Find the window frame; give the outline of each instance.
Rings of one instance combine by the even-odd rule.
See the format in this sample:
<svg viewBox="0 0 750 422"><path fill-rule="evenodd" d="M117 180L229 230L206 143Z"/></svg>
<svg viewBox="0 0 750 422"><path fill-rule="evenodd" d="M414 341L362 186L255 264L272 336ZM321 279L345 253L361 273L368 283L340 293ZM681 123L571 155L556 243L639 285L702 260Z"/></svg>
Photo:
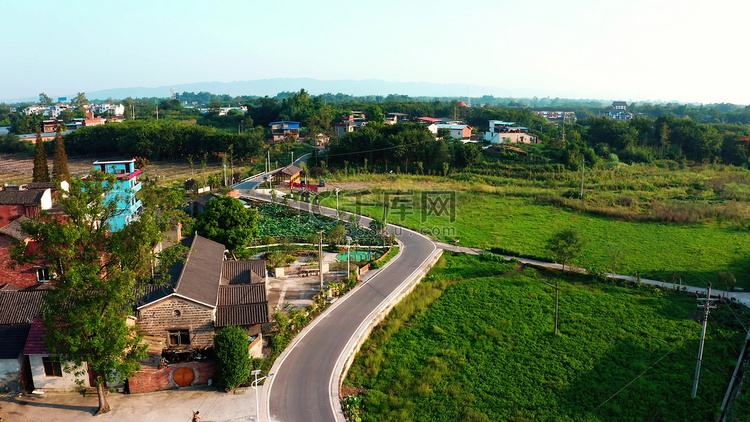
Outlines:
<svg viewBox="0 0 750 422"><path fill-rule="evenodd" d="M42 359L43 368L44 368L45 377L56 378L63 377L63 372L61 363L59 359L53 359L49 356L43 356Z"/></svg>
<svg viewBox="0 0 750 422"><path fill-rule="evenodd" d="M190 333L189 329L177 329L173 330L168 330L167 343L169 348L178 348L190 345ZM173 343L173 338L175 339L175 343Z"/></svg>

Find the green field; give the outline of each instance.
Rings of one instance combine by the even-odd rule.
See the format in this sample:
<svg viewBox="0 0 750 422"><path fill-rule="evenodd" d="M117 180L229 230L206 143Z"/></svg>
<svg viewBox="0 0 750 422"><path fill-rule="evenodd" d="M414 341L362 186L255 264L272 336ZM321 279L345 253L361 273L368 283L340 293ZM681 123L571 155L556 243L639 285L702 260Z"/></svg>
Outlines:
<svg viewBox="0 0 750 422"><path fill-rule="evenodd" d="M581 276L574 277L524 268L486 258L461 255L444 258L407 299L403 300L374 331L357 356L344 385L347 391L362 391L364 421L521 421L546 420L615 421L712 421L730 377L744 333L738 321L748 324L750 315L743 307L723 304L711 314L697 399L690 399L700 327L696 320L696 299L670 291L591 283ZM554 289L541 282L552 282L560 279L560 335L553 336Z"/></svg>
<svg viewBox="0 0 750 422"><path fill-rule="evenodd" d="M542 202L534 195L523 195L517 187L480 189L473 185L443 178L399 176L390 180L386 178L369 182L373 189L370 193L354 192L339 195L340 207L349 211L359 211L382 219L384 192L401 190L414 208L405 210L401 205L389 208L388 221L427 233L437 240L486 249L497 247L522 255L552 260L544 246L546 241L553 233L566 228L576 228L588 242L583 254L574 260L575 264L588 268L634 275L670 282L679 278L685 284L704 286L709 282L715 282L719 273L726 271L733 273L737 279L737 286L750 290L750 236L748 228L737 222L707 220L696 224L637 221L627 221L575 210ZM456 191L455 221L451 222L451 214L436 215L421 207L420 194L424 189ZM335 197L329 196L322 203L335 207Z"/></svg>

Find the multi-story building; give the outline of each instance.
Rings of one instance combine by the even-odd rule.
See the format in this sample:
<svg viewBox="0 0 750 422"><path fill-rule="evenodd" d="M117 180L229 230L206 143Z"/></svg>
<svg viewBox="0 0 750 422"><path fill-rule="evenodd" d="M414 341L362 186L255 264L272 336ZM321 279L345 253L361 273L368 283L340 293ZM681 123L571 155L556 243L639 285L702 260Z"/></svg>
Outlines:
<svg viewBox="0 0 750 422"><path fill-rule="evenodd" d="M269 123L271 130L273 141L277 141L282 140L286 137L289 136L295 139L295 140L299 138L300 132L300 123L292 121L278 121Z"/></svg>
<svg viewBox="0 0 750 422"><path fill-rule="evenodd" d="M110 221L110 231L117 231L123 228L131 222L137 219L142 209L142 201L136 197L136 193L143 187L136 177L142 172L135 168L135 159L129 160L97 161L93 163L94 169L106 173L115 175L117 179L116 185L110 194L108 201L116 201L117 205L117 213Z"/></svg>

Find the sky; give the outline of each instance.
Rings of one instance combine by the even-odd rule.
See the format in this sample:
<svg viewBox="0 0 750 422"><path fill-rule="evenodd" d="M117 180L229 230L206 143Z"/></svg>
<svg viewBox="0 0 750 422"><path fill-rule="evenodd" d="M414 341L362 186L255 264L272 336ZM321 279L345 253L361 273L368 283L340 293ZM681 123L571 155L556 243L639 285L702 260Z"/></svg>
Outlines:
<svg viewBox="0 0 750 422"><path fill-rule="evenodd" d="M29 1L0 0L0 28L4 42L0 54L0 100L37 96L42 91L54 98L111 88L170 86L183 83L288 78L342 79L467 84L472 96L493 95L470 86L493 86L511 90L521 96L713 103L750 104L748 37L747 31L750 0L638 0L616 1L574 0L352 1L163 0L106 2L77 0Z"/></svg>

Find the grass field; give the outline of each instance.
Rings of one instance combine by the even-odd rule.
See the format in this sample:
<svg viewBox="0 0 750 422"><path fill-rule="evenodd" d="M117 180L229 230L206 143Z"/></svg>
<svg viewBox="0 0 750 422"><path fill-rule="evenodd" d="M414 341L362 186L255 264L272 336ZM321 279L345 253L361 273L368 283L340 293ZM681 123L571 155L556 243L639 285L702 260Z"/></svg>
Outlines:
<svg viewBox="0 0 750 422"><path fill-rule="evenodd" d="M697 399L690 399L700 327L696 319L696 299L673 292L649 288L632 288L592 283L581 277L562 276L481 258L462 255L444 257L409 297L400 303L373 332L357 356L345 383L345 390L362 392L364 421L521 421L544 420L608 421L712 421L729 380L744 331L738 321L750 322L748 311L738 306L723 304L711 314ZM554 289L542 283L560 281L560 335L553 336Z"/></svg>
<svg viewBox="0 0 750 422"><path fill-rule="evenodd" d="M635 275L671 282L677 277L684 283L700 286L716 281L718 274L725 271L732 272L737 279L737 285L750 291L750 236L748 228L735 222L706 221L695 224L625 221L539 202L534 195L526 195L515 184L506 190L491 188L481 189L472 184L445 178L410 176L359 176L333 180L332 187L338 184L360 188L339 195L340 208L350 211L359 211L382 219L384 199L389 201L388 221L421 231L438 240L449 242L458 241L460 245L484 248L499 247L523 255L551 259L544 246L547 239L555 232L567 228L576 228L587 240L585 251L573 262L584 267ZM455 192L455 215L447 211L440 215L421 205L422 192ZM330 196L323 200L324 204L335 207L336 197ZM394 192L403 192L402 201L394 201ZM371 186L369 193L363 189Z"/></svg>

